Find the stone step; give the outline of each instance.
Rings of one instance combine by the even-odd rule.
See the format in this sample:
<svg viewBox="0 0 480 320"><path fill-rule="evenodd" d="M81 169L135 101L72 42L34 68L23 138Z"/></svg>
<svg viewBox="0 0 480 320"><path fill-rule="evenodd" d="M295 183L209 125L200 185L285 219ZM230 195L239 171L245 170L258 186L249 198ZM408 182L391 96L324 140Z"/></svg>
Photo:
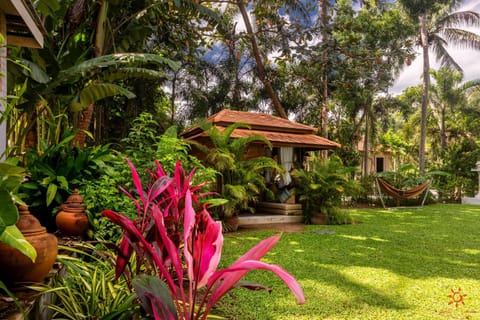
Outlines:
<svg viewBox="0 0 480 320"><path fill-rule="evenodd" d="M281 203L267 202L259 202L256 206L256 212L259 214L274 215L303 215L302 205L300 204Z"/></svg>
<svg viewBox="0 0 480 320"><path fill-rule="evenodd" d="M303 216L299 215L266 215L254 214L256 215L239 216L239 227L252 225L279 224L303 223Z"/></svg>

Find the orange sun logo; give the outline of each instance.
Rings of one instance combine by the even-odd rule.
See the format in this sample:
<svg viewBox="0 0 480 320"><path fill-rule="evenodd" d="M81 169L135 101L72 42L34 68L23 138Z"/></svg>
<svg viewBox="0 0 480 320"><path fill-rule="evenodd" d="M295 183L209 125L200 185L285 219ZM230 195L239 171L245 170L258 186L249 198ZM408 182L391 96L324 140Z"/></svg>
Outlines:
<svg viewBox="0 0 480 320"><path fill-rule="evenodd" d="M464 298L465 296L466 298L467 294L462 294L461 289L462 288L458 288L458 290L456 291L452 288L451 290L452 294L448 295L448 298L450 298L448 305L455 304L455 307L458 307L460 303L461 304L465 305Z"/></svg>

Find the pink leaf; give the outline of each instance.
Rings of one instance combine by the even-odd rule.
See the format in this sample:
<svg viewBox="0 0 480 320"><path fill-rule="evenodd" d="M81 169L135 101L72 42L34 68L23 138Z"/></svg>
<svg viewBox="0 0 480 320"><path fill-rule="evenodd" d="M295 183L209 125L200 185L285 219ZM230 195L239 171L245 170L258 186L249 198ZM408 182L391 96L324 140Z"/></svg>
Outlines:
<svg viewBox="0 0 480 320"><path fill-rule="evenodd" d="M132 246L137 250L137 254L140 251L144 251L148 256L154 263L166 280L173 294L176 294L176 287L171 276L168 271L163 264L161 259L159 255L154 249L151 244L147 241L138 229L133 222L126 217L115 212L110 210L103 210L102 215L110 219L114 223L118 225L127 233L127 237L130 241Z"/></svg>
<svg viewBox="0 0 480 320"><path fill-rule="evenodd" d="M194 261L193 266L188 270L195 268L193 271L193 278L196 284L196 288L200 288L206 285L210 277L216 270L220 261L223 242L223 236L221 228L221 223L213 220L209 213L205 209L201 213L197 214L196 225L195 223L194 233L191 235L193 243L187 241L189 250L192 250L193 260Z"/></svg>
<svg viewBox="0 0 480 320"><path fill-rule="evenodd" d="M182 288L183 271L182 260L179 254L178 248L168 236L167 231L164 224L163 215L157 206L153 206L152 211L156 226L162 242L166 249L168 254L168 257L172 263L179 280L180 280L179 287Z"/></svg>
<svg viewBox="0 0 480 320"><path fill-rule="evenodd" d="M165 176L164 177L158 178L151 187L148 192L148 200L151 201L155 200L158 196L164 192L166 188L168 188L171 184L173 180L169 177Z"/></svg>
<svg viewBox="0 0 480 320"><path fill-rule="evenodd" d="M155 164L157 165L157 169L156 174L157 178L164 177L162 176L167 176L167 175L163 168L158 160L155 160Z"/></svg>
<svg viewBox="0 0 480 320"><path fill-rule="evenodd" d="M115 269L115 279L118 279L124 271L128 263L133 252L133 248L130 246L130 242L126 235L124 235L121 240L119 247L119 253L117 257Z"/></svg>
<svg viewBox="0 0 480 320"><path fill-rule="evenodd" d="M141 181L137 171L134 166L132 162L127 158L126 160L131 170L132 179L135 186L142 202L143 203L145 203L145 198L143 189Z"/></svg>
<svg viewBox="0 0 480 320"><path fill-rule="evenodd" d="M235 261L232 266L242 261L249 260L259 260L263 258L276 243L280 240L282 234L278 234L270 237L261 241L256 245L250 249L250 250Z"/></svg>
<svg viewBox="0 0 480 320"><path fill-rule="evenodd" d="M244 267L242 264L247 261L249 262L259 260L264 257L267 252L279 241L281 235L276 235L263 240L234 262L231 267L217 272L209 279L208 284L209 288L215 285L214 290L209 300L207 308L210 308L244 276L250 269ZM216 282L221 280L221 282L217 283ZM227 271L229 273L224 275ZM297 292L291 291L295 294ZM231 272L235 270L237 272Z"/></svg>
<svg viewBox="0 0 480 320"><path fill-rule="evenodd" d="M222 281L214 290L208 301L205 312L208 313L209 311L219 300L224 295L247 273L252 270L256 270L260 269L272 271L284 282L291 291L297 300L298 304L305 304L305 298L302 290L300 286L293 276L279 266L265 263L260 261L250 260L244 260L231 266L231 267L218 271L212 276L211 281L215 282L219 280Z"/></svg>
<svg viewBox="0 0 480 320"><path fill-rule="evenodd" d="M141 207L137 199L132 195L124 188L121 186L119 186L119 189L125 193L134 203L137 210L137 214L140 218L141 212L142 212Z"/></svg>

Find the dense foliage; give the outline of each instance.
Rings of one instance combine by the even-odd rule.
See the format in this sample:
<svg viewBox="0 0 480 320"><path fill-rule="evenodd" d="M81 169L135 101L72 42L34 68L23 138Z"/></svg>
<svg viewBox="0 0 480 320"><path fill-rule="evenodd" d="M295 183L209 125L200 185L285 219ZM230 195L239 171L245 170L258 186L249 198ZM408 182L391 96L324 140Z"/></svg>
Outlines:
<svg viewBox="0 0 480 320"><path fill-rule="evenodd" d="M387 92L399 71L408 67L417 56L414 50L420 42L418 15L425 15L427 32L432 39L432 48L438 48L436 57L447 67L461 69L444 48L447 42L478 49L478 38L473 32L462 32L462 27L478 23L478 13L461 10L461 1L400 1L396 2L370 1L358 3L350 1L271 1L268 6L263 2L245 0L227 4L216 1L145 1L133 4L115 1L42 1L36 3L47 27L46 46L43 50L15 49L10 52L9 93L16 95L2 119L8 120L10 141L9 155L21 154L30 147L37 148L42 139L48 143L60 143L63 131L74 132L74 145L96 144L111 142L127 153L144 153L129 155L133 162L138 155L148 161L165 146L170 147L169 141L160 144L137 140L156 136L169 130L164 139L175 136L174 124L180 130L224 108L270 112L316 126L320 129L321 134L341 143L343 148L336 152L348 166L366 163L367 152L358 153L357 146L361 138L367 150L387 141L383 138L394 129L397 140L411 142L407 149L403 147L401 158L419 165L422 173L442 167L447 146L452 142L465 143L464 139L479 140L474 123L478 108L477 89L464 87L453 80L454 92L447 93L444 80L449 79L448 68L432 78L429 103L425 108L425 90L409 91L395 98ZM430 152L418 155L418 147L424 144ZM139 127L149 131L141 137L135 135ZM175 141L173 153L186 147ZM151 113L151 120L143 116L134 121L144 111ZM177 159L159 159L164 163ZM419 122L426 130L418 131ZM368 176L368 166L361 171ZM448 15L454 9L460 13Z"/></svg>

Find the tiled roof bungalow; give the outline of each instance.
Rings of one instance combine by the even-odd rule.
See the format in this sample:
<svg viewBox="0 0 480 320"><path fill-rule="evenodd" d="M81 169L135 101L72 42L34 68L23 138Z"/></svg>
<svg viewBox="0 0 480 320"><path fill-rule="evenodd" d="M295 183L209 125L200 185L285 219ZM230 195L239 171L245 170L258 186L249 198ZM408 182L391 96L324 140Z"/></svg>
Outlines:
<svg viewBox="0 0 480 320"><path fill-rule="evenodd" d="M339 148L340 144L316 135L317 129L313 127L278 117L266 114L227 110L223 110L206 120L221 130L232 124L239 122L249 125L251 129L241 128L236 128L230 137L235 138L247 137L252 134L262 134L270 141L273 147L272 151L263 143L255 142L250 145L247 151L247 158L263 156L269 156L275 158L288 172L295 166L301 165L309 151L314 151ZM295 199L291 198L285 203L261 202L257 203L257 211L255 215L241 218L240 225L243 226L263 224L301 222L303 218L300 204L293 203ZM180 135L187 140L192 140L207 146L212 145L207 133L198 125L185 131ZM192 152L201 159L203 155L194 149Z"/></svg>

